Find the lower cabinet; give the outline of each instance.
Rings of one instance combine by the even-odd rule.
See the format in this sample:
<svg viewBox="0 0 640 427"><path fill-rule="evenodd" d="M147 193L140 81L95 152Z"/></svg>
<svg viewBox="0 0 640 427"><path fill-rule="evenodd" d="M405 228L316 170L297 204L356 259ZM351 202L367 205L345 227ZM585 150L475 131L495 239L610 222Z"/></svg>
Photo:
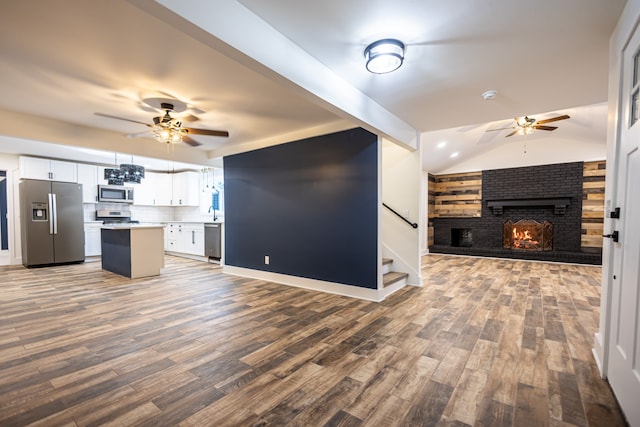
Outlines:
<svg viewBox="0 0 640 427"><path fill-rule="evenodd" d="M204 223L169 222L165 228L165 250L172 252L181 253L199 256L204 256Z"/></svg>
<svg viewBox="0 0 640 427"><path fill-rule="evenodd" d="M85 257L94 256L101 256L101 231L102 223L85 223L84 229L85 235Z"/></svg>

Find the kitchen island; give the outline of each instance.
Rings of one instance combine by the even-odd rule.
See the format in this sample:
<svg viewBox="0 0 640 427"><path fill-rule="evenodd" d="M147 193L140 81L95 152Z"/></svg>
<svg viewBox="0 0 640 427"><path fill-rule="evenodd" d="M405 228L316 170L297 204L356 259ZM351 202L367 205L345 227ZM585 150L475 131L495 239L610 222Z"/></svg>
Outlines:
<svg viewBox="0 0 640 427"><path fill-rule="evenodd" d="M102 269L131 278L145 277L159 275L161 270L164 266L164 225L138 224L115 224L113 225L104 225L101 229Z"/></svg>

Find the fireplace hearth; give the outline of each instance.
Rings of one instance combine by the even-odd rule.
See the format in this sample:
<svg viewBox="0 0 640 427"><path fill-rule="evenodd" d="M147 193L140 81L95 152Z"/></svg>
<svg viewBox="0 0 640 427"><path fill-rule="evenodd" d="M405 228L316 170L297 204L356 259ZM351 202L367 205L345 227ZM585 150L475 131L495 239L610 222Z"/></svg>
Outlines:
<svg viewBox="0 0 640 427"><path fill-rule="evenodd" d="M503 229L503 248L527 251L551 251L553 248L553 224L548 221L539 222L534 220L527 220L523 219L515 222L509 220L504 222Z"/></svg>

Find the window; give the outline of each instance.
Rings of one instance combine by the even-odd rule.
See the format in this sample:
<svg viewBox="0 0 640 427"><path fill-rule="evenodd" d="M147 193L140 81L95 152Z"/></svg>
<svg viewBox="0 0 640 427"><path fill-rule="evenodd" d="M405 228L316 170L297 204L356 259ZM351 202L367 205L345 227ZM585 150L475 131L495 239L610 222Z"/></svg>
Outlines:
<svg viewBox="0 0 640 427"><path fill-rule="evenodd" d="M630 122L629 126L631 127L637 122L640 117L640 50L634 55L633 62L633 72L632 76L633 81L632 86L630 103L631 101L630 110Z"/></svg>

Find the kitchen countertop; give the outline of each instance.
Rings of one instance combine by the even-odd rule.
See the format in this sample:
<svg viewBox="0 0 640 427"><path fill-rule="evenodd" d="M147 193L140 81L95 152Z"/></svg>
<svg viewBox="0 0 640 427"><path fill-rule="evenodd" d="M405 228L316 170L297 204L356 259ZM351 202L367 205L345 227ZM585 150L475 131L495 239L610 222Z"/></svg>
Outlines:
<svg viewBox="0 0 640 427"><path fill-rule="evenodd" d="M105 229L130 229L153 228L163 228L166 226L162 224L148 224L132 223L134 224L128 223L123 223L121 224L105 224L100 228Z"/></svg>
<svg viewBox="0 0 640 427"><path fill-rule="evenodd" d="M207 224L218 223L222 224L224 222L222 221L217 221L219 220L213 221L209 221L203 220L205 221L166 221L165 224Z"/></svg>

